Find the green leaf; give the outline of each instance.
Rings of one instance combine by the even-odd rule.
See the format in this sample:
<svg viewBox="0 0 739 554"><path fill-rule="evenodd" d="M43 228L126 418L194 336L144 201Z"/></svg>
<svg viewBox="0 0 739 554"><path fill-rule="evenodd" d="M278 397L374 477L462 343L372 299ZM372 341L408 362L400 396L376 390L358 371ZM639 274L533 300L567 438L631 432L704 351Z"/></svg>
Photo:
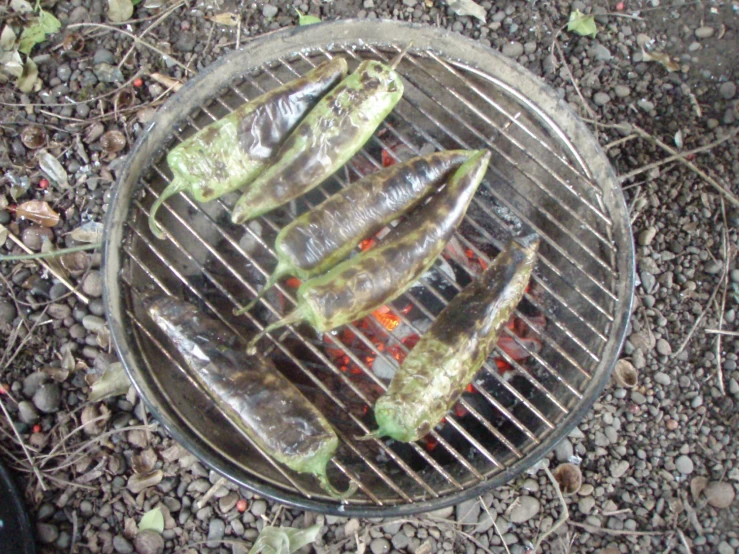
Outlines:
<svg viewBox="0 0 739 554"><path fill-rule="evenodd" d="M108 18L114 22L122 22L131 18L134 10L134 6L131 0L108 0Z"/></svg>
<svg viewBox="0 0 739 554"><path fill-rule="evenodd" d="M302 14L299 10L295 9L298 15L299 19L298 26L304 26L318 23L322 22L320 18L316 16L308 14L306 15Z"/></svg>
<svg viewBox="0 0 739 554"><path fill-rule="evenodd" d="M40 8L38 17L34 18L33 22L23 30L20 40L19 51L24 54L28 55L34 46L46 40L46 36L56 32L61 28L61 24L57 18L52 14L41 9Z"/></svg>
<svg viewBox="0 0 739 554"><path fill-rule="evenodd" d="M320 533L321 525L316 524L306 529L302 530L286 527L265 527L258 537L248 554L291 554L304 546L314 542Z"/></svg>
<svg viewBox="0 0 739 554"><path fill-rule="evenodd" d="M570 14L567 30L583 36L590 36L595 37L597 33L597 29L593 15L586 15L578 10L576 10Z"/></svg>
<svg viewBox="0 0 739 554"><path fill-rule="evenodd" d="M130 381L121 362L116 362L109 365L99 380L92 385L89 397L89 401L94 402L112 396L122 395L126 393L130 386Z"/></svg>
<svg viewBox="0 0 739 554"><path fill-rule="evenodd" d="M151 530L161 534L164 529L164 517L159 507L150 510L143 515L138 525L139 532L147 530Z"/></svg>
<svg viewBox="0 0 739 554"><path fill-rule="evenodd" d="M16 82L18 89L25 93L31 92L38 77L38 69L36 63L29 57L28 57L24 66L23 72Z"/></svg>

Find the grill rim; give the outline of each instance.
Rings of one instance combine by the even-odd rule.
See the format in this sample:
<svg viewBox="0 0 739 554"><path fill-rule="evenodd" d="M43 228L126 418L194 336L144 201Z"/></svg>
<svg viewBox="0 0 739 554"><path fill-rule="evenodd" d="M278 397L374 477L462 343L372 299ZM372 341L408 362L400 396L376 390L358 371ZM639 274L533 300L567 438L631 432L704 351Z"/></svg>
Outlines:
<svg viewBox="0 0 739 554"><path fill-rule="evenodd" d="M138 139L123 167L105 221L103 244L103 298L114 347L137 392L155 417L180 444L217 472L247 489L292 507L339 516L366 517L411 515L457 504L504 484L533 466L567 436L591 408L607 383L623 344L629 316L632 310L635 275L634 245L626 204L614 171L592 133L565 102L557 98L553 90L539 78L499 53L472 40L443 29L403 22L385 21L372 22L351 19L311 26L288 28L265 37L257 37L241 49L230 53L214 63L189 81L160 108L154 121ZM171 131L178 109L207 104L208 96L198 90L198 85L230 64L238 68L227 72L237 76L277 58L303 51L344 46L350 48L363 43L371 47L400 46L397 37L403 37L403 45L413 38L412 50L430 52L447 60L456 60L503 81L544 114L556 132L566 137L591 175L595 175L603 193L602 201L613 221L611 242L622 246L615 252L615 262L619 275L615 291L621 307L615 314L610 333L593 377L582 393L582 398L562 421L527 454L490 478L464 490L428 500L389 506L341 504L304 497L247 475L236 465L222 458L207 445L188 435L187 426L173 409L152 399L145 375L150 369L138 365L135 340L123 324L127 319L121 275L123 231L144 167L134 168L133 162L141 156L153 156L160 148L151 136ZM224 84L231 79L218 79Z"/></svg>

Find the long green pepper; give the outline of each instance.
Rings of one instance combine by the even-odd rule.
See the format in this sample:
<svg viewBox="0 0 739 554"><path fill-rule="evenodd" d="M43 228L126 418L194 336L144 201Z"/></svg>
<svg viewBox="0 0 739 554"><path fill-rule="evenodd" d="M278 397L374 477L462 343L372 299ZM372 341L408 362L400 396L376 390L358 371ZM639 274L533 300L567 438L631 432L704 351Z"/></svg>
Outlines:
<svg viewBox="0 0 739 554"><path fill-rule="evenodd" d="M341 263L325 274L304 282L297 291L297 306L291 314L268 326L249 343L248 353L256 352L255 344L264 334L282 326L306 320L319 332L324 332L361 318L401 295L432 265L445 246L464 217L468 206L485 174L491 155L489 151L478 151L453 174L446 186L415 213L411 214L388 234L382 244Z"/></svg>
<svg viewBox="0 0 739 554"><path fill-rule="evenodd" d="M318 65L304 76L284 84L244 104L225 117L209 125L175 147L167 154L167 162L174 176L172 181L153 204L149 213L149 226L152 233L161 239L167 236L155 220L159 206L168 198L186 190L193 199L201 203L210 201L247 185L262 172L272 160L276 150L310 109L347 74L348 68L345 58L337 57Z"/></svg>
<svg viewBox="0 0 739 554"><path fill-rule="evenodd" d="M231 422L249 437L268 455L296 472L314 475L325 490L334 498L346 499L358 489L354 481L343 494L334 488L327 478L327 465L337 449L339 442L336 433L324 417L281 372L277 370L269 359L259 356L247 356L230 330L220 322L203 314L193 305L170 296L147 294L143 299L144 306L150 316L173 344L188 366L189 372Z"/></svg>
<svg viewBox="0 0 739 554"><path fill-rule="evenodd" d="M283 228L276 237L275 246L278 264L257 297L244 308L234 313L238 314L248 311L278 280L287 275L296 275L303 280L328 271L351 252L361 240L374 234L391 222L414 208L438 187L452 169L459 166L472 155L474 151L452 150L413 158L401 164L397 164L368 175L333 195Z"/></svg>
<svg viewBox="0 0 739 554"><path fill-rule="evenodd" d="M393 70L400 58L389 66L374 60L363 61L353 73L347 77L316 105L288 138L275 157L276 161L261 174L244 193L235 206L232 215L233 223L242 223L272 210L306 193L317 186L341 167L363 146L401 98L404 88L400 76Z"/></svg>
<svg viewBox="0 0 739 554"><path fill-rule="evenodd" d="M538 235L531 235L522 239L512 241L493 261L483 274L452 299L408 355L394 376L387 391L375 404L374 413L379 428L365 438L389 436L394 439L405 442L418 440L429 432L441 421L473 379L496 345L500 333L523 296L533 269L539 242Z"/></svg>

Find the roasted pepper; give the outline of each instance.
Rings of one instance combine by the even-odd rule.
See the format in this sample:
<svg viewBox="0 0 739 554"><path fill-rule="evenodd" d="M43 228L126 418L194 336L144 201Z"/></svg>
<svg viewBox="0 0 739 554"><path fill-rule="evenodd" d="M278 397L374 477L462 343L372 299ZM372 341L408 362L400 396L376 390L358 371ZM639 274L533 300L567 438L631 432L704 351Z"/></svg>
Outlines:
<svg viewBox="0 0 739 554"><path fill-rule="evenodd" d="M478 151L455 172L445 187L418 210L394 228L380 245L339 264L325 274L304 282L297 291L298 304L295 310L283 319L268 326L249 343L249 353L255 352L255 344L263 334L285 325L306 320L319 332L324 332L363 317L402 294L431 266L442 251L466 213L467 208L485 173L490 157L490 151Z"/></svg>
<svg viewBox="0 0 739 554"><path fill-rule="evenodd" d="M259 356L246 356L242 347L237 346L237 338L220 322L203 314L193 305L172 297L160 295L144 295L143 303L149 315L174 345L186 363L191 374L228 418L267 454L296 472L314 474L324 489L334 498L341 499L351 496L357 489L353 481L346 493L340 493L329 483L326 472L328 463L338 447L338 437L326 419L272 363L269 359Z"/></svg>
<svg viewBox="0 0 739 554"><path fill-rule="evenodd" d="M494 260L481 276L453 298L408 355L394 376L387 391L375 404L374 413L379 428L369 437L389 436L403 442L415 441L427 434L442 420L472 380L497 343L499 334L523 296L534 265L539 242L538 235L531 235L522 239L512 241Z"/></svg>
<svg viewBox="0 0 739 554"><path fill-rule="evenodd" d="M400 77L394 70L395 63L389 66L377 61L368 60L361 63L358 68L318 103L292 133L279 150L272 165L267 168L244 193L235 206L231 216L234 223L241 223L270 211L302 195L317 186L341 167L362 147L402 97L404 87Z"/></svg>
<svg viewBox="0 0 739 554"><path fill-rule="evenodd" d="M291 81L244 104L225 117L209 125L175 147L167 154L167 163L175 177L150 208L149 225L153 234L159 238L164 238L165 234L155 220L157 210L164 200L180 192L187 191L197 202L206 202L243 187L253 180L271 162L276 150L298 123L323 96L346 76L348 68L345 58L337 57L323 63L310 71L303 77Z"/></svg>
<svg viewBox="0 0 739 554"><path fill-rule="evenodd" d="M283 228L274 240L278 264L257 297L237 314L247 311L281 278L287 275L295 275L304 280L325 272L342 260L361 240L376 233L393 220L411 210L436 189L452 169L467 160L473 152L460 150L439 152L414 158L402 164L395 165L370 174L333 195Z"/></svg>

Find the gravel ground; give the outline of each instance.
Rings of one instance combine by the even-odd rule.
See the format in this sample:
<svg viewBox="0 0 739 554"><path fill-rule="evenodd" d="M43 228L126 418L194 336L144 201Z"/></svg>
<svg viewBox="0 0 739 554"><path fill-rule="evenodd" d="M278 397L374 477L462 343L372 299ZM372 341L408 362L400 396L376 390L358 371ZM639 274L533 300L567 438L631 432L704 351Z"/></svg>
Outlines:
<svg viewBox="0 0 739 554"><path fill-rule="evenodd" d="M74 246L99 230L94 224L85 226L88 237L68 233L84 224L100 222L124 156L166 94L166 87L149 76L154 72L184 82L187 68L196 72L250 37L297 23L294 8L329 19L353 17L411 20L446 27L501 51L543 78L589 122L619 174L626 175L668 156L660 147L636 135L637 128L686 152L726 138L738 128L737 64L739 21L736 4L635 2L483 2L488 23L455 15L440 2L368 0L297 4L278 2L245 5L229 0L167 4L148 0L137 5L132 23L114 28L145 38L168 57L143 49L130 52L131 37L90 23L107 23L105 2L100 0L42 3L67 27L33 50L41 80L34 91L22 95L9 82L0 93L1 222L31 250L39 251L47 238L57 247ZM46 269L33 262L1 263L0 331L7 346L2 350L2 401L9 415L0 419L0 451L4 461L21 472L41 552L246 552L261 529L271 523L299 528L323 523L317 542L305 552L522 553L560 517L561 505L544 471L522 478L477 499L429 515L398 520L362 520L331 517L284 508L222 481L181 448L147 414L133 392L103 402L87 403L89 387L116 359L111 353L101 297L100 255L81 252L60 262L71 283L92 300L86 306ZM720 344L704 329L736 329L739 271L735 259L739 211L691 169L675 161L635 174L623 182L637 244L637 298L618 374L637 373L636 386L624 389L615 379L574 432L548 457L551 467L567 461L581 466L583 487L567 500L570 519L543 543L544 553L678 552L731 554L739 551L739 504L734 497L739 484L739 374L736 336L723 336ZM686 158L722 184L739 194L739 141L735 137ZM49 201L61 218L56 226L46 227L21 220L12 208L32 199ZM596 14L599 31L596 39L557 33L573 9ZM42 177L40 144L63 164L72 187L60 191ZM141 515L157 505L164 514L164 533L138 532ZM10 420L34 457L46 490L31 473L11 428ZM674 72L644 57L643 51L665 51L676 65ZM239 14L239 29L213 23L206 17L225 12ZM31 122L43 128L46 137L20 135ZM19 31L24 19L3 7L0 11ZM8 238L1 253L21 252Z"/></svg>

